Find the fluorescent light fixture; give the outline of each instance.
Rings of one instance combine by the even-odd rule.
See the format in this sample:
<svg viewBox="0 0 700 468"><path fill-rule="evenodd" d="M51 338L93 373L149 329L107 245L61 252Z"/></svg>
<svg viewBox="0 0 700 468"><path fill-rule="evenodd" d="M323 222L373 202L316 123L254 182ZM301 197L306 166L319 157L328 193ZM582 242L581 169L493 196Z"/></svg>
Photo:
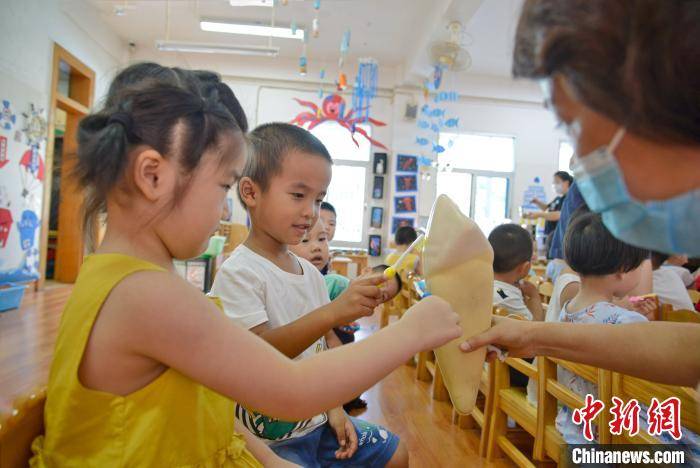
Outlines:
<svg viewBox="0 0 700 468"><path fill-rule="evenodd" d="M273 7L274 3L274 0L229 0L230 5L234 7L245 7L249 6L260 7Z"/></svg>
<svg viewBox="0 0 700 468"><path fill-rule="evenodd" d="M187 52L200 53L225 54L231 54L255 56L261 56L276 57L279 52L279 47L253 46L244 46L224 44L185 42L158 40L156 43L156 48L161 51Z"/></svg>
<svg viewBox="0 0 700 468"><path fill-rule="evenodd" d="M290 27L276 27L261 25L233 23L225 20L202 19L200 22L201 29L205 31L216 32L245 35L250 35L268 37L272 36L278 38L304 40L304 32L302 28L298 28L293 33Z"/></svg>

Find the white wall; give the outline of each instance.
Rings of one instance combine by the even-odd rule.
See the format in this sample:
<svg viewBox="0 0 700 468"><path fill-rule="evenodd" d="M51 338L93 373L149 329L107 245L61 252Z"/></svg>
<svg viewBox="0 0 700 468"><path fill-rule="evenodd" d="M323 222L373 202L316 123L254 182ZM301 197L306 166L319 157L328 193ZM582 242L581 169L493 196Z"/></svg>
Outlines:
<svg viewBox="0 0 700 468"><path fill-rule="evenodd" d="M3 0L0 9L0 100L7 100L17 118L13 128L0 128L0 136L6 139L8 160L0 170L1 208L10 211L13 219L6 245L0 249L0 279L28 279L37 275L38 253L43 246L38 246L39 230L36 222L41 222L43 185L41 177L35 177L29 183L18 162L30 147L21 131L26 123L22 113L27 112L32 104L38 109L43 109L43 117L47 118L51 89L53 44L56 42L96 72L95 98L99 100L106 90L115 71L126 62L127 50L119 38L105 27L89 5L79 8L79 18L72 18L62 11L60 2L53 0ZM37 146L39 157L45 162L46 141ZM50 175L43 173L43 180ZM30 186L29 197L26 190ZM7 211L3 215L7 220Z"/></svg>

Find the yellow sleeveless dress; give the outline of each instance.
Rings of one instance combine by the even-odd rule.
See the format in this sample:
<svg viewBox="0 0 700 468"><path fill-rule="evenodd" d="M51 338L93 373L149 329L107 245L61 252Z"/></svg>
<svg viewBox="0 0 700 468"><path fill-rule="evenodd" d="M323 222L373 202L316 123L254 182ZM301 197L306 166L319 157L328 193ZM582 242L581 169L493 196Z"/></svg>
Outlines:
<svg viewBox="0 0 700 468"><path fill-rule="evenodd" d="M256 467L263 466L247 451L243 437L234 431L234 402L172 369L167 370L147 386L124 397L86 388L78 380L78 369L94 322L107 296L120 281L132 273L147 270L163 271L159 266L128 256L115 254L100 254L87 257L79 275L72 294L63 312L53 361L50 373L44 417L46 434L36 439L32 446L34 456L29 464L33 467Z"/></svg>

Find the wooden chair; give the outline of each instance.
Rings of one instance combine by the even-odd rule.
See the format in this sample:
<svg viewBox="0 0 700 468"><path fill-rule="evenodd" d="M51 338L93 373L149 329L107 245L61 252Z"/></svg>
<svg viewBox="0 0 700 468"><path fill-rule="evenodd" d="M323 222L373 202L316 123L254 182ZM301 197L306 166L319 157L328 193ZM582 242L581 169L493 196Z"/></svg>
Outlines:
<svg viewBox="0 0 700 468"><path fill-rule="evenodd" d="M529 455L523 453L518 447L528 443L528 434L534 439L536 434L537 424L537 409L527 401L527 396L525 388L511 387L509 368L515 369L532 379L538 379L538 369L532 364L520 358L508 358L502 362L498 360L494 362L493 371L493 404L488 433L488 440L486 450L486 459L490 461L505 455L519 466L534 467ZM508 416L517 423L521 430L508 430L507 423Z"/></svg>
<svg viewBox="0 0 700 468"><path fill-rule="evenodd" d="M219 225L219 233L227 238L224 247L224 253L229 254L237 247L244 242L248 235L248 229L245 225L221 221Z"/></svg>
<svg viewBox="0 0 700 468"><path fill-rule="evenodd" d="M604 410L600 412L595 421L598 428L599 444L611 444L611 436L608 425L611 416L608 410L612 395L611 384L611 372L603 369L544 356L538 356L538 393L537 424L533 458L539 461L546 461L548 457L556 462L560 462L560 455L565 442L555 426L555 421L558 411L558 401L572 409L584 407L584 398L569 389L557 381L557 365L597 385L598 389L598 399L604 402L606 406Z"/></svg>
<svg viewBox="0 0 700 468"><path fill-rule="evenodd" d="M660 320L664 321L681 322L696 323L700 323L700 313L696 311L686 310L674 310L670 304L665 304L661 306Z"/></svg>
<svg viewBox="0 0 700 468"><path fill-rule="evenodd" d="M412 282L409 281L407 273L401 272L402 288L392 300L382 305L382 309L380 319L380 329L388 325L390 316L395 316L399 319L408 308L411 295L410 289L412 288Z"/></svg>
<svg viewBox="0 0 700 468"><path fill-rule="evenodd" d="M493 403L494 381L495 376L494 369L495 364L493 363L486 363L482 373L475 407L470 415L460 415L453 409L453 422L463 429L471 429L477 426L480 428L480 434L479 453L480 457L486 457L488 442L489 428L493 411Z"/></svg>
<svg viewBox="0 0 700 468"><path fill-rule="evenodd" d="M0 416L0 468L26 468L32 455L31 448L32 441L44 432L44 418L45 390L34 392L27 397L19 400L14 403L12 412L4 417Z"/></svg>
<svg viewBox="0 0 700 468"><path fill-rule="evenodd" d="M696 304L700 302L700 291L696 290L689 289L688 292L690 298L692 303Z"/></svg>
<svg viewBox="0 0 700 468"><path fill-rule="evenodd" d="M683 427L696 433L700 433L700 419L698 409L699 394L697 390L692 388L660 384L618 373L612 372L612 395L618 397L625 403L632 399L636 399L639 403L649 407L654 396L660 403L670 397L676 397L680 399L681 405L681 423ZM639 434L630 437L628 432L623 430L621 435L612 435L612 444L660 444L658 440L649 434L640 426ZM640 415L645 411L640 408Z"/></svg>
<svg viewBox="0 0 700 468"><path fill-rule="evenodd" d="M538 291L542 300L543 304L548 304L551 299L553 293L554 287L553 283L549 282L550 281L546 281L541 283L538 287Z"/></svg>

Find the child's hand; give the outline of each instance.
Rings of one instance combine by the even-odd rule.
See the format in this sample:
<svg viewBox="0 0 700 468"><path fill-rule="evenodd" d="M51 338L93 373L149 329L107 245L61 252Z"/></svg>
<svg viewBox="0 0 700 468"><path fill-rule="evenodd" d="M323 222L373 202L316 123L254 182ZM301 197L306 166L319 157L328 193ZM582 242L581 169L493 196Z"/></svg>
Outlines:
<svg viewBox="0 0 700 468"><path fill-rule="evenodd" d="M408 309L398 324L409 327L412 334L412 339L421 344L420 350L427 350L436 348L462 335L462 330L459 324L460 318L446 301L436 296L432 296L422 300L415 305Z"/></svg>
<svg viewBox="0 0 700 468"><path fill-rule="evenodd" d="M356 431L354 426L342 407L333 409L327 412L328 418L328 423L335 434L339 444L339 448L335 453L335 457L339 460L351 458L356 452L358 447L358 440Z"/></svg>
<svg viewBox="0 0 700 468"><path fill-rule="evenodd" d="M340 323L345 324L353 321L361 317L372 315L374 308L380 304L382 295L378 286L386 281L382 273L377 273L371 275L359 277L351 282L348 288L332 302L336 305L341 316L337 317Z"/></svg>
<svg viewBox="0 0 700 468"><path fill-rule="evenodd" d="M519 288L525 297L532 298L540 298L538 289L534 284L529 281L525 280L521 280L518 284Z"/></svg>
<svg viewBox="0 0 700 468"><path fill-rule="evenodd" d="M656 299L652 297L646 297L636 301L630 301L631 310L633 310L639 313L644 316L650 321L656 320L656 313L658 308Z"/></svg>

